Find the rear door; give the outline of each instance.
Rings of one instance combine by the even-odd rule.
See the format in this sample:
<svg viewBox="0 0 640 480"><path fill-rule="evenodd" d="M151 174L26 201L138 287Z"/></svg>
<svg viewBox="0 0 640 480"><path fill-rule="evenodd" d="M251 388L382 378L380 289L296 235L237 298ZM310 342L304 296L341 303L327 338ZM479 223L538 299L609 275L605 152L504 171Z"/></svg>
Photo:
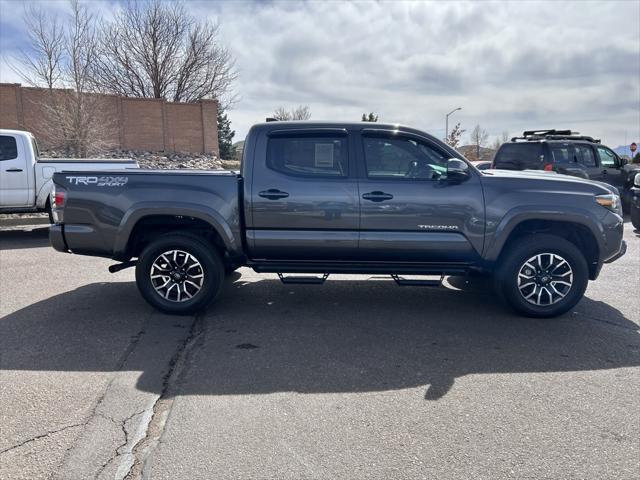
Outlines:
<svg viewBox="0 0 640 480"><path fill-rule="evenodd" d="M317 260L338 260L351 258L357 251L359 214L358 186L352 159L353 153L352 141L346 129L311 128L296 130L288 129L261 134L257 141L251 179L251 215L247 220L247 240L250 257L254 259Z"/></svg>
<svg viewBox="0 0 640 480"><path fill-rule="evenodd" d="M595 150L591 144L584 143L573 143L573 156L574 162L579 164L585 171L589 179L598 180L602 180L603 173L597 162Z"/></svg>
<svg viewBox="0 0 640 480"><path fill-rule="evenodd" d="M0 207L27 207L31 205L31 197L30 193L34 194L29 188L29 171L32 163L27 161L28 150L24 149L21 136L8 135L0 135Z"/></svg>
<svg viewBox="0 0 640 480"><path fill-rule="evenodd" d="M471 263L477 261L483 246L484 230L484 202L479 175L470 168L471 177L462 183L454 184L445 182L447 163L450 156L431 140L409 133L382 130L366 129L361 135L360 162L360 189L361 215L359 255L364 260L379 261L441 263Z"/></svg>

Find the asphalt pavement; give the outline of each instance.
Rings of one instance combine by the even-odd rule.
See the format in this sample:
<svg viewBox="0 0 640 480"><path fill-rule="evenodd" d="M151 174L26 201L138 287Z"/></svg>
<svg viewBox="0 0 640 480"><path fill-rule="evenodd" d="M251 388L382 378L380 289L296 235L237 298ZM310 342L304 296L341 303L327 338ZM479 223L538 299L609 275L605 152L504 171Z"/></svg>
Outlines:
<svg viewBox="0 0 640 480"><path fill-rule="evenodd" d="M245 268L230 277L218 302L196 317L170 317L154 311L138 295L132 269L109 275L110 260L57 253L48 246L46 227L25 225L0 227L0 478L5 479L417 479L421 478L454 479L640 479L640 239L627 223L628 255L606 267L573 311L557 319L537 320L518 317L501 304L484 279L449 278L444 288L400 287L383 276L332 276L323 286L282 285L274 275L259 275Z"/></svg>

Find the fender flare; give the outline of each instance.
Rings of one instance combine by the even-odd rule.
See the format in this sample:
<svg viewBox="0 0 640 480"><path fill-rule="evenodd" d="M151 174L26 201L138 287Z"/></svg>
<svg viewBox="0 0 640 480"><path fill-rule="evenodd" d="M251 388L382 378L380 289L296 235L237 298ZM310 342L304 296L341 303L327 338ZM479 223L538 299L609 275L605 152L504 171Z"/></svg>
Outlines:
<svg viewBox="0 0 640 480"><path fill-rule="evenodd" d="M41 187L39 191L37 192L35 206L39 209L44 209L47 201L49 199L53 185L53 179L49 178Z"/></svg>
<svg viewBox="0 0 640 480"><path fill-rule="evenodd" d="M114 247L114 255L121 255L126 252L130 237L136 224L142 219L155 216L181 216L195 218L204 221L213 228L223 241L226 249L230 252L236 252L239 246L227 221L217 211L198 204L184 203L177 204L174 202L142 202L134 205L125 212L117 231Z"/></svg>
<svg viewBox="0 0 640 480"><path fill-rule="evenodd" d="M523 222L529 220L554 221L560 223L572 223L582 225L589 229L596 241L600 253L603 249L604 230L601 222L594 218L592 213L586 210L563 207L563 211L559 211L546 205L534 206L528 205L524 206L514 207L505 214L496 228L492 238L488 245L485 246L484 257L487 261L496 261L499 257L509 237L515 228Z"/></svg>

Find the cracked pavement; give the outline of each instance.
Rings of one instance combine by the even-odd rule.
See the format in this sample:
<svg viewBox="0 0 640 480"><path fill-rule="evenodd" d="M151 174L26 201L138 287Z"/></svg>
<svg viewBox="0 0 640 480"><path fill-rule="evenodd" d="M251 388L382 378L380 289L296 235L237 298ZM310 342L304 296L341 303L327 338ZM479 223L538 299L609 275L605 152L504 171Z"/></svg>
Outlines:
<svg viewBox="0 0 640 480"><path fill-rule="evenodd" d="M26 226L0 230L0 478L22 479L333 478L533 478L630 479L640 477L640 241L627 223L628 254L605 269L574 311L556 320L518 319L501 305L482 280L449 279L447 288L398 287L383 277L335 276L322 286L284 286L272 275L258 275L246 269L230 277L217 304L198 317L170 317L154 311L138 296L132 268L112 275L107 272L108 260L57 253L48 247L46 229Z"/></svg>

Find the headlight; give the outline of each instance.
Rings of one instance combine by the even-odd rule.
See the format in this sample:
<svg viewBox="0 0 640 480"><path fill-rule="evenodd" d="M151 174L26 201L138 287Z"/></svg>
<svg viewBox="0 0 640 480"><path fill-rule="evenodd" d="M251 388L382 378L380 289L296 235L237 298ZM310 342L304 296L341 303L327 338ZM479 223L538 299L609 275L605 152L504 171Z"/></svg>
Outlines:
<svg viewBox="0 0 640 480"><path fill-rule="evenodd" d="M608 209L617 214L622 216L622 212L621 203L619 195L611 194L603 194L601 195L596 195L595 200L598 204Z"/></svg>
<svg viewBox="0 0 640 480"><path fill-rule="evenodd" d="M636 187L640 187L640 173L635 174L634 185Z"/></svg>

